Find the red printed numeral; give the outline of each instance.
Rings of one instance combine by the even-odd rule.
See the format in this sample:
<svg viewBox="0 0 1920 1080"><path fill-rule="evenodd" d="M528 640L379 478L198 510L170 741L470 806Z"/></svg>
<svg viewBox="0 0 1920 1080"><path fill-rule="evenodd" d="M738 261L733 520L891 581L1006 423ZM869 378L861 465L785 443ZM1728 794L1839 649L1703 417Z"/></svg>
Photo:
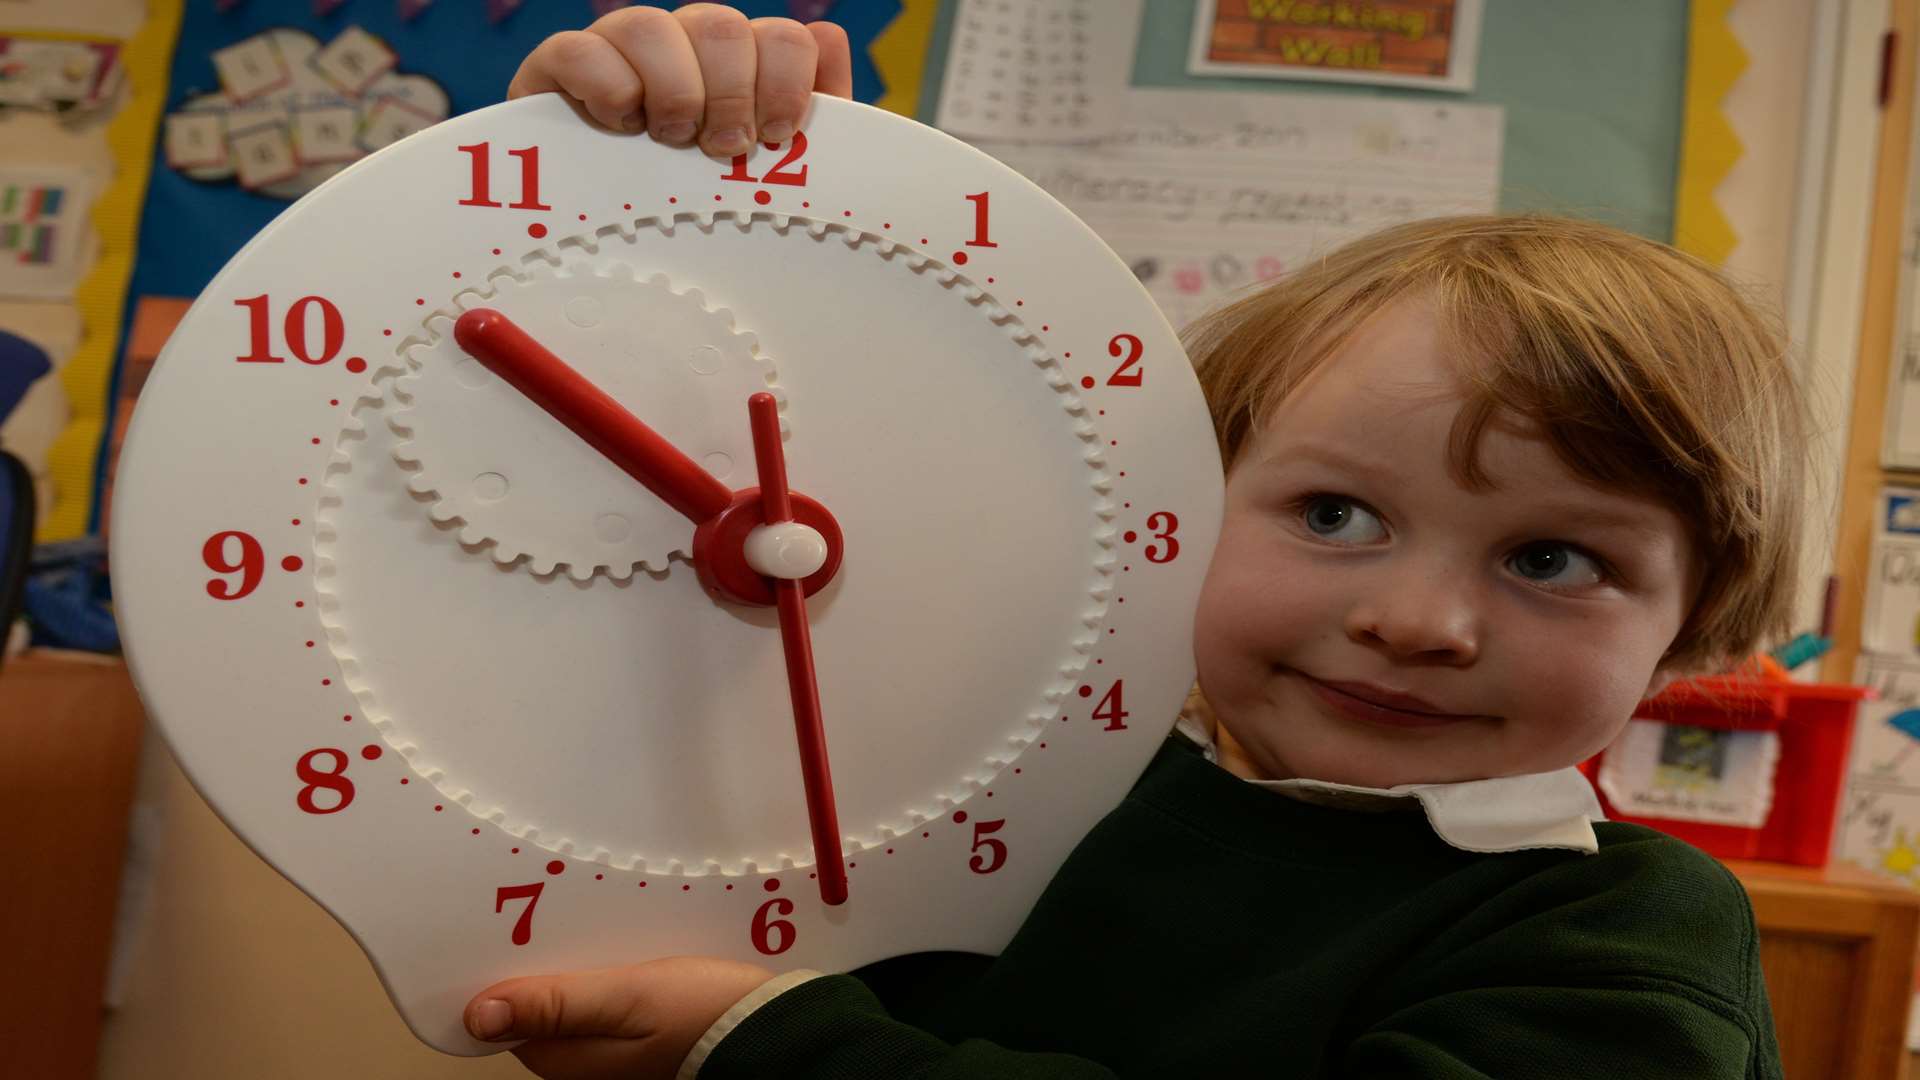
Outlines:
<svg viewBox="0 0 1920 1080"><path fill-rule="evenodd" d="M1121 364L1107 380L1108 386L1140 387L1143 382L1144 369L1128 371L1140 361L1143 351L1143 344L1137 336L1130 334L1119 334L1110 340L1108 350L1110 355L1117 358L1124 356Z"/></svg>
<svg viewBox="0 0 1920 1080"><path fill-rule="evenodd" d="M809 167L801 165L797 172L787 170L788 166L799 160L806 152L808 144L804 132L796 132L787 153L762 177L757 180L747 172L747 154L736 155L731 159L732 169L719 178L726 180L792 186L805 186ZM768 151L778 150L781 145L776 143L762 143Z"/></svg>
<svg viewBox="0 0 1920 1080"><path fill-rule="evenodd" d="M289 307L283 321L283 337L286 348L304 363L311 365L325 364L339 354L344 342L344 322L338 307L323 297L311 295L300 298ZM235 305L249 309L250 345L249 353L235 358L241 363L284 363L286 358L273 354L270 336L270 302L266 293L256 297L234 300ZM309 315L316 309L320 317L321 351L315 356L309 345Z"/></svg>
<svg viewBox="0 0 1920 1080"><path fill-rule="evenodd" d="M791 915L795 909L793 902L785 898L777 897L765 902L755 913L751 927L751 940L756 950L764 955L779 955L791 948L797 937L797 931L792 923L783 918L770 918L770 913L785 916Z"/></svg>
<svg viewBox="0 0 1920 1080"><path fill-rule="evenodd" d="M1116 680L1091 714L1092 718L1107 721L1107 725L1103 730L1111 731L1126 730L1124 719L1130 715L1123 707L1122 688L1123 680Z"/></svg>
<svg viewBox="0 0 1920 1080"><path fill-rule="evenodd" d="M527 885L498 887L496 894L496 913L501 913L507 900L524 899L528 901L515 923L511 935L511 942L517 946L529 944L531 934L531 922L538 899L544 887L544 881Z"/></svg>
<svg viewBox="0 0 1920 1080"><path fill-rule="evenodd" d="M218 600L237 600L251 593L261 581L264 564L264 553L259 542L249 534L237 531L227 531L212 535L203 545L202 558L208 568L222 574L240 573L241 577L237 586L225 578L210 579L206 584L207 593ZM238 562L229 561L226 556L228 540L238 540L240 549Z"/></svg>
<svg viewBox="0 0 1920 1080"><path fill-rule="evenodd" d="M458 151L469 154L471 159L471 196L459 201L459 205L498 208L503 205L490 197L490 142L476 144L456 147ZM539 200L539 146L506 151L508 155L519 158L521 163L521 200L510 204L511 208L530 210L552 210L551 206Z"/></svg>
<svg viewBox="0 0 1920 1080"><path fill-rule="evenodd" d="M993 248L999 245L989 239L989 211L990 191L964 196L967 200L975 203L975 237L964 242L964 246L971 246Z"/></svg>
<svg viewBox="0 0 1920 1080"><path fill-rule="evenodd" d="M1164 547L1149 544L1145 549L1145 556L1150 563L1161 564L1173 561L1178 555L1180 548L1178 540L1173 538L1178 526L1178 518L1171 512L1161 511L1149 515L1146 521L1147 526L1156 540L1164 541Z"/></svg>
<svg viewBox="0 0 1920 1080"><path fill-rule="evenodd" d="M1000 820L975 822L972 852L969 861L970 869L977 874L990 874L1001 868L1005 863L1007 856L1007 847L1003 841L991 838L990 834L1000 831L1005 824L1005 818ZM984 857L980 852L984 847L986 851Z"/></svg>
<svg viewBox="0 0 1920 1080"><path fill-rule="evenodd" d="M353 800L355 792L354 785L344 774L350 759L344 751L333 748L318 748L305 753L296 763L296 776L306 783L295 798L299 808L309 814L322 815L336 813L347 808ZM321 790L333 793L332 806L321 807L316 800L315 793ZM326 755L330 768L319 768L314 762L322 755Z"/></svg>

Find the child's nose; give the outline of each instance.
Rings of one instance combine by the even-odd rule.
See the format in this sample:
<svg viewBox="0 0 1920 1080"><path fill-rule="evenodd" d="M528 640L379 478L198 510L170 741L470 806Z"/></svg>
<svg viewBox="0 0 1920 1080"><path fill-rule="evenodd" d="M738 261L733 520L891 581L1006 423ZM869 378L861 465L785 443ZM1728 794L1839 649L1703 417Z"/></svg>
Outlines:
<svg viewBox="0 0 1920 1080"><path fill-rule="evenodd" d="M1349 608L1345 629L1350 639L1367 647L1384 651L1398 660L1436 663L1463 666L1477 659L1480 631L1476 608L1460 576L1436 570L1415 573L1394 575Z"/></svg>

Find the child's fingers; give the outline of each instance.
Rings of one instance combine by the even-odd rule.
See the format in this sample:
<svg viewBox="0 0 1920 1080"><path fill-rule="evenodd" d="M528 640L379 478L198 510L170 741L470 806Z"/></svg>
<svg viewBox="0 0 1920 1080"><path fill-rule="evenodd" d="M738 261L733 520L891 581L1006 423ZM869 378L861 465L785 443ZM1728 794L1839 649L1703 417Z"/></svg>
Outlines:
<svg viewBox="0 0 1920 1080"><path fill-rule="evenodd" d="M718 156L730 156L746 152L755 136L755 87L757 67L755 37L751 24L740 11L718 5L698 3L677 9L673 16L683 24L698 62L705 89L705 112L701 125L700 144L707 153Z"/></svg>
<svg viewBox="0 0 1920 1080"><path fill-rule="evenodd" d="M601 17L588 30L612 44L642 83L640 105L645 125L654 140L671 145L687 145L698 131L706 92L700 66L685 28L673 14L651 7L627 7Z"/></svg>
<svg viewBox="0 0 1920 1080"><path fill-rule="evenodd" d="M539 44L524 60L510 84L507 97L511 98L556 90L580 101L596 121L610 128L637 130L638 124L629 120L640 102L641 80L634 70L606 40L589 32L571 31L554 34Z"/></svg>
<svg viewBox="0 0 1920 1080"><path fill-rule="evenodd" d="M813 88L821 93L844 98L852 98L852 84L850 46L845 30L837 24L829 22L813 22L805 26L815 40L818 51L817 69Z"/></svg>
<svg viewBox="0 0 1920 1080"><path fill-rule="evenodd" d="M751 23L758 53L756 89L757 99L757 124L760 135L767 143L783 143L789 139L805 117L815 79L818 49L814 36L798 21L782 18L760 18Z"/></svg>

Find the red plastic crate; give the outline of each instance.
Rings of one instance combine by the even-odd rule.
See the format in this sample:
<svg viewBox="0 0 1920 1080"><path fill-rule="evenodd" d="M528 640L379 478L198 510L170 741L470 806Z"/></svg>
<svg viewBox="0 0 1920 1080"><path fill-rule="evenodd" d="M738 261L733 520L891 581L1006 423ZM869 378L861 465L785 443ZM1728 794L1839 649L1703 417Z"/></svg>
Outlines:
<svg viewBox="0 0 1920 1080"><path fill-rule="evenodd" d="M1766 821L1759 829L1621 814L1595 783L1595 790L1609 819L1643 824L1682 839L1716 856L1814 866L1826 865L1831 851L1858 703L1872 694L1866 687L1841 684L1809 684L1744 673L1678 682L1640 707L1634 718L1690 726L1749 731L1776 730L1780 740L1773 801ZM1596 781L1604 752L1581 765L1590 782Z"/></svg>

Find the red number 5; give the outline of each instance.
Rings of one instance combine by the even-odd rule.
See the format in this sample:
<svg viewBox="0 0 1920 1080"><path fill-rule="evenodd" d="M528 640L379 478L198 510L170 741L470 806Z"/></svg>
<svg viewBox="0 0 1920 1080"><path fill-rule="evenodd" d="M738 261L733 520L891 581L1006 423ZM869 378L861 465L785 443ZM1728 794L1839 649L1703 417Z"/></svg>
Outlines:
<svg viewBox="0 0 1920 1080"><path fill-rule="evenodd" d="M1007 848L1004 842L986 835L1002 830L1006 819L991 821L975 821L973 851L977 853L971 856L969 862L970 869L977 874L991 874L1004 865L1007 857ZM984 857L978 853L984 847L989 854Z"/></svg>

